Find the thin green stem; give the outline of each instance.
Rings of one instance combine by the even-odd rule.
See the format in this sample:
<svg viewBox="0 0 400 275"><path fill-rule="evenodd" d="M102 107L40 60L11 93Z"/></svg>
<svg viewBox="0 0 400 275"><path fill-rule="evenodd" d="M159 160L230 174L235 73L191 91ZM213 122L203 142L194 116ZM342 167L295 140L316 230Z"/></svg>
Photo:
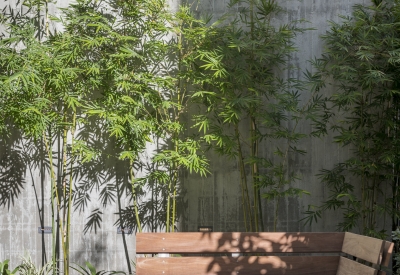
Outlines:
<svg viewBox="0 0 400 275"><path fill-rule="evenodd" d="M170 232L170 207L171 193L172 181L170 181L168 185L167 198L166 215L166 232Z"/></svg>
<svg viewBox="0 0 400 275"><path fill-rule="evenodd" d="M54 206L54 198L56 201L55 209L56 207L57 212L52 211L52 227L54 224L53 231L53 237L52 235L53 243L53 255L52 259L53 259L57 260L55 256L54 256L56 252L55 246L56 248L56 239L55 220L55 216L56 212L57 214L61 213L60 207L60 203L61 203L59 195L58 188L55 183L56 183L56 177L53 166L52 147L49 143L45 134L43 133L44 140L50 164L50 169L52 184L51 198L52 202L52 206ZM59 228L61 235L63 232L63 222L61 218L59 221ZM55 266L57 261L54 261L53 264ZM53 193L54 191L54 195L53 197Z"/></svg>
<svg viewBox="0 0 400 275"><path fill-rule="evenodd" d="M258 193L259 193L258 176L258 163L256 159L257 157L258 159L258 140L256 134L256 122L254 117L252 117L251 120L251 138L252 144L251 153L253 160L252 170L253 190L254 202L253 206L254 212L254 217L255 225L254 223L255 232L259 232L259 220L261 215L262 214L258 211L262 209L259 206L260 203Z"/></svg>
<svg viewBox="0 0 400 275"><path fill-rule="evenodd" d="M171 231L172 232L176 231L175 230L176 212L176 204L177 186L177 178L178 174L176 170L175 172L173 188L173 197L172 214Z"/></svg>
<svg viewBox="0 0 400 275"><path fill-rule="evenodd" d="M135 189L135 182L134 167L133 165L134 163L131 159L130 164L130 176L132 192L133 204L134 209L138 232L142 232L142 228L140 219L137 201L137 195Z"/></svg>
<svg viewBox="0 0 400 275"><path fill-rule="evenodd" d="M67 264L67 260L68 254L66 246L67 231L65 227L64 227L67 223L66 218L68 209L67 190L67 137L68 133L67 118L67 109L64 103L64 108L63 119L64 123L63 138L63 151L62 149L63 154L62 171L61 175L62 179L62 186L63 194L62 196L63 200L63 204L62 223L60 223L61 242L63 251L64 272L68 275L68 270L69 268Z"/></svg>
<svg viewBox="0 0 400 275"><path fill-rule="evenodd" d="M73 162L71 157L70 169L69 174L69 181L68 202L67 214L66 235L66 265L64 268L66 274L69 274L70 258L69 251L70 253L70 239L71 217L72 201L73 187ZM74 141L76 125L76 114L74 111L72 121L71 135L72 137L71 143L71 147L75 146L74 145Z"/></svg>
<svg viewBox="0 0 400 275"><path fill-rule="evenodd" d="M275 203L274 216L273 231L276 232L277 230L278 213L279 198L275 198Z"/></svg>
<svg viewBox="0 0 400 275"><path fill-rule="evenodd" d="M54 200L55 200L56 180L55 174L53 169L52 150L48 143L45 132L43 132L42 137L43 135L43 139L45 146L46 151L48 155L50 165L51 187L51 191L50 196L51 204L52 226L52 257L53 275L57 274L56 273L56 265L57 261L56 252L56 233L57 231L55 230L56 226L55 219L56 221L56 216Z"/></svg>
<svg viewBox="0 0 400 275"><path fill-rule="evenodd" d="M253 230L253 216L250 203L249 193L247 185L247 178L245 173L245 169L244 158L241 146L238 124L236 122L235 127L236 141L237 143L239 163L239 167L241 175L241 183L243 187L244 193L244 198L243 198L245 206L243 210L244 214L247 210L247 215L245 215L249 217L249 229L251 233Z"/></svg>

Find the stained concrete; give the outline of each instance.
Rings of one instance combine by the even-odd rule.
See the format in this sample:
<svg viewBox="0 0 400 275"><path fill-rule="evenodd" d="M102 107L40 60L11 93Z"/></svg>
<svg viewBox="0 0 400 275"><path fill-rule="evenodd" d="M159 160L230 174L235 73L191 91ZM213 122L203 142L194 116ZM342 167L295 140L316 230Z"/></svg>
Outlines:
<svg viewBox="0 0 400 275"><path fill-rule="evenodd" d="M38 228L41 224L39 209L43 215L43 224L49 227L51 219L49 195L49 175L40 171L39 158L34 157L32 162L26 162L19 152L28 150L23 147L24 143L16 133L12 140L0 139L0 173L12 176L12 180L0 177L0 187L10 182L12 187L0 209L0 260L10 259L12 267L20 262L20 257L28 251L37 265L50 258L51 235L38 234ZM184 177L182 185L187 191L184 200L185 206L179 228L183 231L196 231L198 225L212 225L215 231L240 231L244 230L237 164L222 157L209 153L212 174L207 177L192 175ZM279 214L278 231L333 231L340 216L338 213L327 213L320 222L311 226L303 226L299 221L309 204L318 204L328 196L325 188L315 176L321 168L330 169L336 163L349 157L349 151L332 143L334 137L330 135L321 139L313 138L302 141L298 147L307 151L305 156L290 156L289 161L291 170L302 174L302 180L296 183L296 187L302 188L311 192L311 196L283 199L279 205ZM118 234L115 224L117 218L115 214L118 210L118 203L111 203L103 210L101 228L83 235L85 223L92 210L102 206L97 192L92 192L89 205L81 212L77 211L73 212L71 252L72 261L81 264L88 260L99 269L127 271L126 256L123 245L122 235ZM279 2L287 11L286 17L278 19L283 21L305 19L311 22L307 25L317 29L297 36L296 41L299 51L292 55L291 61L297 68L313 70L307 61L323 52L322 40L318 37L328 29L328 20L339 21L338 15L349 15L354 4L371 4L366 0L284 0ZM198 9L219 15L226 11L227 0L198 1ZM98 174L105 174L104 181L115 183L118 173L111 173L109 167L116 167L114 162L97 166ZM270 203L264 202L263 207L266 230L272 230L272 213L275 207ZM125 235L128 249L129 258L134 259L134 235ZM260 153L264 156L270 156L271 144L264 143ZM301 78L302 74L297 70L291 70L287 76ZM312 130L308 124L304 124L299 127L306 133ZM54 5L65 7L69 1L60 0ZM122 198L122 205L127 206L130 202ZM175 10L178 2L173 1L171 5ZM16 0L2 3L15 5ZM50 9L57 14L57 8Z"/></svg>
<svg viewBox="0 0 400 275"><path fill-rule="evenodd" d="M301 179L292 185L310 192L311 196L293 197L281 199L278 208L278 231L335 231L337 223L341 218L341 212L327 212L318 223L314 223L310 226L300 222L309 204L318 205L327 198L328 194L325 186L318 179L315 175L319 173L321 169L331 169L337 163L346 160L350 155L349 148L342 148L338 145L333 143L333 134L320 138L308 138L301 141L295 146L308 152L304 155L289 155L287 161L289 165L289 170L301 176ZM192 175L185 178L184 187L188 190L187 195L188 206L182 223L183 231L196 231L198 225L212 225L215 231L244 231L243 213L240 208L241 203L240 174L238 168L238 164L231 160L209 152L208 155L211 160L211 175L206 178ZM299 35L294 39L299 52L292 54L289 63L296 69L292 69L287 73L287 77L302 79L306 70L313 72L313 69L308 61L322 54L324 46L320 38L329 28L329 21L340 21L339 15L350 15L352 11L352 6L356 4L370 5L371 1L361 0L341 0L337 1L319 0L305 0L299 1L287 0L278 2L286 11L285 15L272 20L275 24L304 19L309 22L298 23L300 27L310 27L316 29ZM273 231L274 203L263 200L263 213L265 230ZM222 1L216 5L216 1L200 1L199 8L215 14L223 14ZM272 151L276 146L283 145L275 141L268 141L260 144L260 156L274 158ZM311 125L307 122L299 124L298 131L308 134L312 131ZM308 100L308 95L305 91L301 96L304 101ZM242 125L242 130L247 133L249 125ZM330 93L328 88L323 92ZM249 170L247 176L250 177Z"/></svg>

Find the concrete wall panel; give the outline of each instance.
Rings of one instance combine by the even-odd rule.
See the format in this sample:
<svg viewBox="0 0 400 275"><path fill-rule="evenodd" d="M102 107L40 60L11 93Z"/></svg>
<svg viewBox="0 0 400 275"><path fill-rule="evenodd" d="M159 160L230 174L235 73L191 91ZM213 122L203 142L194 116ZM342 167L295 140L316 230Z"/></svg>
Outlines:
<svg viewBox="0 0 400 275"><path fill-rule="evenodd" d="M22 177L23 186L14 202L0 207L0 260L10 259L12 267L19 263L22 256L27 250L37 264L50 259L51 234L40 235L36 232L40 222L38 207L44 206L44 226L50 226L49 179L47 175L42 175L37 168L22 164L12 157L13 149L18 151L22 144L12 144L3 139L0 143L0 159L15 165L16 178ZM187 191L184 201L187 205L179 226L182 231L196 231L198 225L212 225L215 231L244 231L243 213L241 205L241 193L239 183L240 175L235 162L210 152L208 156L211 160L211 175L204 178L196 175L188 175L184 177L182 185ZM303 226L299 221L309 204L318 204L327 197L326 189L315 176L323 168L332 168L334 164L347 158L349 151L332 143L334 137L330 135L321 139L313 138L302 141L298 147L309 152L304 156L289 156L290 169L302 175L302 180L296 183L295 186L310 191L312 196L282 199L279 203L279 214L278 231L333 231L341 213L330 213L318 223L311 226ZM83 234L85 222L92 210L100 206L98 194L92 194L90 206L83 212L73 212L71 248L72 261L81 264L88 260L100 270L127 270L126 257L123 246L122 235L118 235L115 224L118 208L117 204L110 205L104 212L101 228L96 232ZM370 4L369 0L284 0L279 2L287 11L286 15L272 20L276 24L293 20L307 19L311 23L300 23L317 29L297 36L296 43L299 51L290 58L290 63L301 70L289 70L287 77L302 78L302 71L306 69L313 70L307 60L320 56L323 50L323 45L319 36L329 28L328 20L338 21L338 14L349 15L354 4ZM197 10L219 15L226 11L227 0L197 1ZM274 205L264 201L263 205L265 230L272 230ZM134 257L134 235L125 235L130 259ZM261 153L266 156L271 155L270 149L275 143L264 142ZM60 0L54 6L66 7L70 1ZM301 124L300 129L305 132L311 131L309 124ZM180 1L171 1L171 9L176 10ZM15 1L0 3L0 7L7 4L15 5ZM115 162L104 165L104 169L114 166ZM58 13L57 8L51 8L51 12ZM110 182L115 181L115 175L110 177ZM128 205L128 201L123 201L123 206ZM306 93L302 97L307 98Z"/></svg>

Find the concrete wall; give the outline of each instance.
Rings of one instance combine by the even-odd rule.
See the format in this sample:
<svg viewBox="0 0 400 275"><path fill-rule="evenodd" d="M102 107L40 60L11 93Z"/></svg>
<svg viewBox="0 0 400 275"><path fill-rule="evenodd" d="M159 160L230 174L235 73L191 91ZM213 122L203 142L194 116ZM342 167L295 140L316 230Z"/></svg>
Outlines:
<svg viewBox="0 0 400 275"><path fill-rule="evenodd" d="M51 227L51 215L50 200L51 186L49 173L40 169L45 166L43 144L23 140L18 132L11 129L12 133L10 137L0 136L0 261L10 259L10 266L14 267L21 263L22 257L30 255L34 263L39 266L51 260L52 242L52 234L38 234L38 226ZM135 249L134 234L117 234L117 222L119 209L132 204L125 196L115 198L115 202L108 203L106 211L102 210L100 227L84 233L85 226L92 211L103 208L100 198L101 187L110 184L122 186L127 177L128 168L126 163L119 162L115 159L101 158L95 167L78 167L82 169L88 172L85 178L76 179L75 184L88 183L93 187L87 206L81 209L77 209L72 213L70 254L72 263L81 265L85 265L85 261L89 261L99 270L117 270L128 271L128 261L135 259ZM94 126L92 130L85 129L80 134L92 135L100 145L105 154L113 154L114 144L98 133L99 129ZM0 6L7 14L11 10L15 13L28 11L26 7L21 6L21 1L1 1ZM66 8L73 0L58 0L49 5L49 13L56 16L60 15L60 8ZM58 154L60 150L56 141L53 147L54 153ZM151 145L148 150L153 152L154 148ZM60 28L56 24L51 28ZM146 159L148 155L144 154L142 158ZM62 249L58 247L58 252Z"/></svg>
<svg viewBox="0 0 400 275"><path fill-rule="evenodd" d="M29 151L16 133L11 139L0 138L0 189L2 193L0 211L0 260L11 259L11 265L15 266L25 252L29 252L36 263L40 264L50 257L51 234L38 234L38 228L41 224L41 214L44 226L49 226L51 221L49 205L49 176L36 167L40 152L35 152L29 164L22 152ZM185 176L182 185L187 191L184 201L184 215L180 225L182 231L196 231L198 225L212 225L215 231L239 231L244 230L241 208L239 181L240 177L236 163L210 153L212 175L205 178L194 175ZM288 158L291 169L302 174L302 180L296 183L298 187L310 191L312 196L283 199L279 205L279 216L278 231L333 231L340 215L336 213L330 213L318 223L311 227L302 225L299 221L309 204L319 204L327 195L325 188L315 176L322 168L331 169L334 164L345 159L349 152L332 143L332 135L321 139L314 138L305 140L298 146L308 152L305 156ZM72 242L71 249L72 261L83 265L85 260L92 263L99 269L127 271L126 255L123 245L123 235L118 234L114 224L117 218L115 214L118 210L118 202L111 204L103 212L101 228L94 232L83 234L84 225L91 211L101 206L97 195L94 191L90 203L83 212L74 211L72 223ZM370 4L370 0L283 0L279 3L288 11L283 20L307 19L315 30L298 36L296 41L299 51L292 56L291 61L297 68L313 70L306 61L320 55L323 49L322 41L318 37L328 29L328 20L337 21L340 15L349 15L354 4ZM205 0L198 2L198 9L219 15L225 12L227 0ZM115 182L119 173L124 174L124 167L111 161L98 168L100 173L109 166L116 171L105 177L109 183ZM263 207L266 230L272 230L272 212L275 208L270 204L264 203ZM125 235L129 257L134 259L134 235ZM288 76L301 78L303 74L298 70L291 70ZM270 155L268 142L260 149L263 155ZM65 7L69 1L60 0L54 5ZM311 130L308 123L300 126L305 133ZM172 1L171 6L175 10L179 1ZM122 199L121 206L129 205L128 201ZM2 3L14 5L16 1ZM55 14L57 9L52 8Z"/></svg>
<svg viewBox="0 0 400 275"><path fill-rule="evenodd" d="M192 175L185 177L184 186L188 191L186 212L182 223L184 231L196 231L198 225L212 225L215 231L244 231L243 215L241 211L241 203L240 174L236 163L226 158L210 153L212 175L206 178L202 178ZM333 142L333 134L320 139L314 138L305 139L295 146L308 152L305 156L293 155L288 156L289 170L301 175L301 180L296 182L293 186L311 192L310 196L304 195L299 198L290 198L282 199L279 203L279 211L278 231L334 231L341 216L339 212L329 212L317 223L305 226L299 220L304 217L303 212L307 210L309 204L317 205L328 197L325 187L315 175L322 169L331 169L336 163L346 160L349 156L349 148L342 148ZM335 1L321 0L285 0L278 3L286 10L285 16L274 19L276 23L304 19L310 22L302 24L302 27L311 27L316 29L297 36L296 45L299 50L290 57L290 64L296 69L289 70L288 77L301 79L306 69L313 71L308 61L321 55L324 47L320 36L328 30L330 21L340 21L339 15L350 15L352 11L352 6L356 4L371 5L370 0L339 0ZM200 1L198 10L204 10L217 14L223 14L225 5L222 1L210 1ZM273 230L274 203L263 201L263 210L265 230ZM269 142L265 142L261 147L260 154L265 157L271 157L271 149L278 144ZM297 129L304 133L309 133L311 129L310 123L302 123ZM309 97L305 92L301 98L305 100ZM249 125L242 125L243 130ZM329 88L323 92L329 93Z"/></svg>

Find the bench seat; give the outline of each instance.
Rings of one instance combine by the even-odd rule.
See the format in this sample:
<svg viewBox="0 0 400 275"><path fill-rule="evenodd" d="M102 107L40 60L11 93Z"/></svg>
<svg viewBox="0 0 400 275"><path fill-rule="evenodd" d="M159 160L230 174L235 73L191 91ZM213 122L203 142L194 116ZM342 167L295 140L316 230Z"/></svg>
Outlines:
<svg viewBox="0 0 400 275"><path fill-rule="evenodd" d="M136 238L136 253L155 257L138 257L136 265L136 275L232 275L243 274L247 275L274 274L301 275L305 274L326 275L383 275L382 266L388 266L393 248L393 243L373 238L350 233L334 232L307 233L299 232L294 233L282 232L243 233L238 232L181 232L177 233L137 233Z"/></svg>

